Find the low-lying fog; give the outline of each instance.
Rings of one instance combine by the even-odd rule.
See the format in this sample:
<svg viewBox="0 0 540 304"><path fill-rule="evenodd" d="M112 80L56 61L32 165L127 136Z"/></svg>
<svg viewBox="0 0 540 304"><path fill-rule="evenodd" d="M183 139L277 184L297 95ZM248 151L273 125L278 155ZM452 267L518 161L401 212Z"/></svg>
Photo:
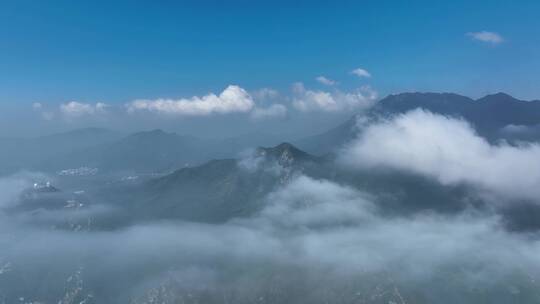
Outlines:
<svg viewBox="0 0 540 304"><path fill-rule="evenodd" d="M104 229L92 224L102 218L114 218L122 215L113 200L97 199L83 190L89 183L84 179L59 193L54 189L59 179L46 174L26 172L0 178L0 303L154 303L526 303L540 302L540 242L535 232L514 232L507 229L500 214L489 208L465 208L459 212L443 213L426 210L405 215L387 214L375 203L387 194L356 188L338 181L311 177L298 172L262 198L262 207L249 216L238 216L221 223L207 223L176 220L160 220L133 222L119 227ZM486 174L512 174L509 169L514 159L538 157L538 146L493 146L479 138L465 122L418 111L389 120L374 122L338 157L337 166L346 166L351 170L378 170L382 167L413 171L433 179L443 186L469 182L483 199L492 200L495 206L507 203L508 197L531 199L537 194L533 188L518 182L536 177L534 170L521 176L502 176L505 188L495 176L485 179ZM21 205L24 197L36 195L67 195L64 206L26 210ZM417 125L419 121L431 123L429 137L437 139L424 144L424 149L409 149L403 160L394 154L397 148L419 140L427 131ZM451 149L464 143L476 149L462 154ZM445 152L437 152L437 146L442 146ZM467 156L479 156L477 162ZM51 185L41 184L48 180L53 181Z"/></svg>

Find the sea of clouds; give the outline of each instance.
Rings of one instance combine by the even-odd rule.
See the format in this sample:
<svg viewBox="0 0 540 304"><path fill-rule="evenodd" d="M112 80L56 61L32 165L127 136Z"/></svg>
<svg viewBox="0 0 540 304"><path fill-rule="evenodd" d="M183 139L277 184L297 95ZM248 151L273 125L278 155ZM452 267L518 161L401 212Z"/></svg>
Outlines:
<svg viewBox="0 0 540 304"><path fill-rule="evenodd" d="M83 211L63 210L48 214L47 226L31 222L32 215L14 216L4 211L18 203L18 195L36 179L35 175L27 173L0 178L0 268L0 301L28 303L470 303L534 303L540 301L540 242L535 232L519 233L507 231L498 214L471 209L451 214L423 212L405 216L387 215L375 203L378 194L328 180L319 180L303 175L297 176L265 197L263 209L248 217L236 218L220 224L169 221L137 223L118 229L89 229L76 231L52 228L51 223L63 221ZM466 183L478 188L479 193L490 192L494 200L505 201L509 198L537 199L540 170L539 147L535 144L511 145L504 143L493 145L480 138L465 121L418 110L406 114L373 122L363 126L361 134L341 152L338 162L359 170L375 170L380 167L409 171L427 176L442 184ZM109 209L103 208L96 212L83 213L83 217L102 217Z"/></svg>

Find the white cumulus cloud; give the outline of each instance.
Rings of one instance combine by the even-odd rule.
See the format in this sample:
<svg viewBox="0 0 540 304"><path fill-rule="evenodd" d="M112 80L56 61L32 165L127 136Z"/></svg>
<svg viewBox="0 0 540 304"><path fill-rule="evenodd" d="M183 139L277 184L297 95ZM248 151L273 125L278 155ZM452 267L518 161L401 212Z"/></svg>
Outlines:
<svg viewBox="0 0 540 304"><path fill-rule="evenodd" d="M357 109L365 109L373 105L378 97L378 93L369 86L363 86L355 92L342 92L338 90L332 92L316 90L307 90L302 83L297 83L292 87L295 94L293 101L293 106L300 111L320 111L333 112Z"/></svg>
<svg viewBox="0 0 540 304"><path fill-rule="evenodd" d="M494 32L485 31L482 31L478 32L470 32L466 33L467 36L474 40L491 44L495 45L504 42L504 38L499 34Z"/></svg>
<svg viewBox="0 0 540 304"><path fill-rule="evenodd" d="M189 98L176 99L136 100L127 104L127 110L131 113L139 111L146 111L164 114L170 114L184 116L202 116L214 114L223 114L239 112L250 112L254 106L254 101L250 94L240 87L235 85L230 85L218 95L211 93L201 97L196 96Z"/></svg>
<svg viewBox="0 0 540 304"><path fill-rule="evenodd" d="M439 115L418 109L389 119L366 125L359 137L346 148L341 158L345 164L365 168L384 167L405 170L435 178L442 184L448 185L466 183L504 198L540 200L540 145L531 143L514 146L505 143L491 144L477 134L473 128L464 120Z"/></svg>
<svg viewBox="0 0 540 304"><path fill-rule="evenodd" d="M366 70L362 68L357 68L350 72L351 73L361 78L370 78L371 76L371 74Z"/></svg>

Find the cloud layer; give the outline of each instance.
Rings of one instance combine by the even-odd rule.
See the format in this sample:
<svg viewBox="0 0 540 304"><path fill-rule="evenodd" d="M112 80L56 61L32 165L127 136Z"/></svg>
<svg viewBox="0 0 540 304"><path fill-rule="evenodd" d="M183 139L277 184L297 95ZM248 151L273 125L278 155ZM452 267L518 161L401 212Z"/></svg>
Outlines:
<svg viewBox="0 0 540 304"><path fill-rule="evenodd" d="M242 112L249 112L254 106L254 102L251 96L241 87L234 85L230 85L218 95L212 93L201 97L195 96L188 99L180 99L176 100L170 99L142 100L137 100L132 102L127 105L128 112L148 111L163 114L186 116L204 116L214 114L222 114Z"/></svg>
<svg viewBox="0 0 540 304"><path fill-rule="evenodd" d="M380 214L369 195L333 182L298 176L266 197L261 211L254 216L236 219L220 224L187 223L183 222L139 224L118 230L74 232L23 225L16 218L0 215L0 268L6 269L0 276L0 292L7 292L8 296L34 295L28 299L41 300L47 295L58 296L56 302L65 293L76 292L79 297L89 294L98 302L124 303L128 299L139 299L135 303L147 303L159 296L167 295L165 303L175 303L187 297L206 303L223 303L225 298L233 302L296 303L329 303L341 298L344 302L381 303L477 303L478 296L492 303L506 303L518 295L523 300L532 300L537 286L532 279L540 275L539 242L503 231L496 216L473 214L446 216L422 214L411 217L387 217ZM40 279L47 276L47 285Z"/></svg>
<svg viewBox="0 0 540 304"><path fill-rule="evenodd" d="M84 116L88 115L99 114L105 113L108 106L107 104L99 102L94 104L77 102L78 101L72 101L65 104L60 104L60 113L69 118L75 118Z"/></svg>
<svg viewBox="0 0 540 304"><path fill-rule="evenodd" d="M378 93L367 84L353 91L342 91L333 87L339 83L324 76L319 76L315 79L324 86L332 87L331 91L306 89L301 82L293 84L292 94L282 95L278 91L271 88L263 88L249 92L240 86L234 85L229 85L219 94L210 93L203 96L195 96L176 99L167 98L149 99L138 99L125 103L121 106L101 102L91 103L72 101L61 104L57 107L49 108L44 104L36 102L32 104L32 108L35 112L40 113L43 119L51 121L57 118L64 118L64 122L83 122L98 121L103 122L107 118L117 118L122 117L126 119L136 117L128 114L155 114L169 117L207 117L215 115L222 115L243 113L253 121L257 121L269 119L284 119L291 108L303 112L319 111L324 112L336 112L356 110L363 110L373 105L378 97ZM360 77L372 77L366 70L359 68L350 72Z"/></svg>
<svg viewBox="0 0 540 304"><path fill-rule="evenodd" d="M493 145L478 135L470 125L463 120L442 116L418 109L389 119L362 126L363 130L360 136L347 147L341 161L349 165L364 168L386 167L409 171L433 177L444 185L466 183L506 198L540 200L540 145L534 144L511 145L504 143Z"/></svg>

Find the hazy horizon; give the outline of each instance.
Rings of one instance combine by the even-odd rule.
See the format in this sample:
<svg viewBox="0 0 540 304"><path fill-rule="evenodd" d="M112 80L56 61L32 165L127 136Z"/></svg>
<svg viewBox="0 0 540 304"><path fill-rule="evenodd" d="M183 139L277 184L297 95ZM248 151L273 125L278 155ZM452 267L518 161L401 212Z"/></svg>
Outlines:
<svg viewBox="0 0 540 304"><path fill-rule="evenodd" d="M419 304L540 303L540 73L539 1L474 1L268 1L21 1L0 1L0 304Z"/></svg>
<svg viewBox="0 0 540 304"><path fill-rule="evenodd" d="M150 131L158 129L168 132L186 136L193 136L205 139L224 139L238 137L253 134L266 134L282 137L284 141L298 140L302 138L319 134L339 125L357 114L361 114L367 109L388 96L407 93L438 94L448 93L458 94L454 92L395 92L375 99L370 107L358 109L352 112L311 113L307 115L288 110L285 116L274 119L254 119L248 115L237 114L233 117L177 117L173 115L159 115L152 117L133 117L123 106L108 109L113 113L107 113L108 117L88 117L84 115L77 117L64 117L53 108L51 113L55 113L58 117L52 121L43 117L44 113L42 108L38 109L33 108L33 113L28 114L28 108L22 109L25 113L23 114L9 113L18 120L30 114L38 125L28 128L25 132L18 128L21 133L15 133L8 126L11 122L7 119L3 121L4 126L0 134L0 138L12 138L16 137L29 138L52 135L83 129L97 128L119 132L125 135L132 133ZM477 100L487 96L506 92L498 91L475 98L463 95L473 100ZM213 127L207 127L207 119L212 119ZM540 99L526 100L511 96L521 101L532 102Z"/></svg>
<svg viewBox="0 0 540 304"><path fill-rule="evenodd" d="M320 2L298 2L252 3L244 1L229 3L188 1L179 3L146 4L125 2L88 4L62 1L55 4L7 1L3 3L0 15L1 35L0 67L7 72L0 75L0 136L30 136L50 134L83 127L103 127L128 132L158 128L179 133L207 137L230 137L243 133L244 129L281 133L292 138L317 134L338 124L387 95L405 92L449 92L477 98L497 92L504 92L522 100L540 99L539 76L534 72L540 68L538 30L535 13L540 7L532 0L517 5L503 2L488 3L462 1L452 4L435 4L423 1L387 4L371 1L361 3L346 1L336 5ZM241 103L218 107L212 104L231 86L236 87L228 95L243 98ZM178 106L196 99L200 102L189 107Z"/></svg>

